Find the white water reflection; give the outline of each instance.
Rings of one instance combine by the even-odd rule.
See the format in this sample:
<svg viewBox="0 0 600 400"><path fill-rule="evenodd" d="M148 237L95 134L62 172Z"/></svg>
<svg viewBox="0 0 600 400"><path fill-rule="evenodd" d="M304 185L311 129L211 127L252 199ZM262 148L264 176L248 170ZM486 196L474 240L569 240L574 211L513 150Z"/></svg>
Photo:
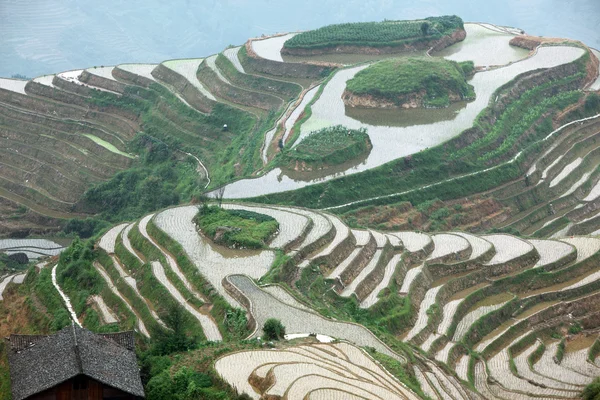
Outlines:
<svg viewBox="0 0 600 400"><path fill-rule="evenodd" d="M463 24L467 35L465 40L457 43L439 52L435 53L435 56L441 56L447 59L455 61L473 61L476 66L481 66L504 65L524 58L528 55L529 51L521 48L509 45L510 41L515 35L495 31L488 27L477 24Z"/></svg>
<svg viewBox="0 0 600 400"><path fill-rule="evenodd" d="M398 158L415 153L446 141L472 126L476 117L488 104L494 91L520 74L535 69L553 67L573 61L582 56L585 51L575 47L561 46L541 47L535 56L502 68L477 73L470 82L474 87L477 99L470 103L451 120L441 121L426 125L418 125L406 127L394 127L367 125L345 115L345 107L341 98L346 82L365 66L355 67L339 71L326 86L321 96L312 107L313 112L311 117L302 127L300 140L313 130L340 124L352 129L366 128L374 148L365 162L345 172L349 174L371 169ZM295 181L282 174L282 170L276 169L259 178L241 180L228 185L226 192L226 198L245 198L300 188L310 184L334 178L340 174L309 182Z"/></svg>

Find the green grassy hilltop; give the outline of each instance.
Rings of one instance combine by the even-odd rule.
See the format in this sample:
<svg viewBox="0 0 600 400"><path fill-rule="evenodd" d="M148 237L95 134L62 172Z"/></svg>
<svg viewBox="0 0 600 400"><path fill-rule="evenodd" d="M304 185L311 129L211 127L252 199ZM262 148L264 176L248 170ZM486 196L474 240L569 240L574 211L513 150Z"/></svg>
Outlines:
<svg viewBox="0 0 600 400"><path fill-rule="evenodd" d="M370 150L372 146L367 133L365 129L355 130L338 125L333 127L327 128L317 131L311 133L297 145L290 150L284 152L282 158L283 164L292 168L299 164L305 166L301 169L308 168L321 168L340 164L366 154Z"/></svg>
<svg viewBox="0 0 600 400"><path fill-rule="evenodd" d="M473 86L467 83L467 77L473 72L473 62L458 63L439 58L420 57L380 61L357 73L354 78L347 82L347 91L355 95L369 95L375 98L401 106L416 98L420 106L433 107L441 107L448 106L453 101L471 99L475 97Z"/></svg>

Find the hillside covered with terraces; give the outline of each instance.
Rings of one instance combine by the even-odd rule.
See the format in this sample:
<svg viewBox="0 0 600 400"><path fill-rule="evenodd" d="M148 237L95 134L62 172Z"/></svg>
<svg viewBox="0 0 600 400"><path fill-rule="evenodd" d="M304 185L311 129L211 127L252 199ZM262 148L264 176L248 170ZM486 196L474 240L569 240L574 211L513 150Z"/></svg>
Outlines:
<svg viewBox="0 0 600 400"><path fill-rule="evenodd" d="M168 60L161 63L97 66L24 80L0 78L0 335L53 332L73 323L101 333L130 329L137 331L138 356L147 399L248 399L560 399L575 398L600 375L600 53L578 41L530 36L518 29L482 23L465 23L455 15L411 21L331 25L317 30L256 38L203 58ZM421 68L424 64L437 66L410 92L427 99L429 107L372 107L348 102L348 89L368 91L379 70L393 80L395 68ZM0 399L11 399L5 350L0 346ZM286 339L268 341L262 327L274 317L285 327ZM452 85L459 80L458 95L439 92L437 84Z"/></svg>

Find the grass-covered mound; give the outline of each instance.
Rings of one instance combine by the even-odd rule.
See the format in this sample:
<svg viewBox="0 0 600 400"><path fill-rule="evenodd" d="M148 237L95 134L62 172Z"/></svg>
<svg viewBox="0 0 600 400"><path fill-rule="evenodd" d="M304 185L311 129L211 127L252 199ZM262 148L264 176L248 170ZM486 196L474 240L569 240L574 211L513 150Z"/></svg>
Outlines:
<svg viewBox="0 0 600 400"><path fill-rule="evenodd" d="M385 108L447 107L450 102L471 99L475 96L474 89L467 81L473 70L473 62L458 63L440 58L417 57L388 60L379 62L359 72L347 82L347 86L343 96L345 104L352 107Z"/></svg>
<svg viewBox="0 0 600 400"><path fill-rule="evenodd" d="M358 130L350 129L339 125L322 129L311 133L292 149L285 152L282 157L284 165L297 170L312 170L340 164L367 154L371 150L372 146L368 135L366 129L362 128Z"/></svg>
<svg viewBox="0 0 600 400"><path fill-rule="evenodd" d="M266 215L244 210L228 210L215 206L206 206L201 208L195 220L203 233L217 243L232 248L241 248L256 249L263 248L272 236L277 232L279 225L275 219Z"/></svg>
<svg viewBox="0 0 600 400"><path fill-rule="evenodd" d="M285 42L282 52L293 54L295 50L314 50L342 46L389 47L395 47L402 46L416 42L424 42L437 39L450 35L457 30L463 29L463 20L457 16L442 16L440 17L431 17L421 20L394 21L349 23L329 25L318 29L301 33Z"/></svg>

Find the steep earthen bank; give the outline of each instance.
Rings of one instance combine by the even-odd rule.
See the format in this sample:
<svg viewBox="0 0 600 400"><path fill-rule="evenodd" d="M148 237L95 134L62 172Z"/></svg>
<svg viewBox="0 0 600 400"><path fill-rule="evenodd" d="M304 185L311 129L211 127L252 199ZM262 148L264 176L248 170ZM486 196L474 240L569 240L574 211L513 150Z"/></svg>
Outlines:
<svg viewBox="0 0 600 400"><path fill-rule="evenodd" d="M339 54L363 54L374 55L403 53L418 52L426 50L439 51L466 38L466 31L462 28L454 31L451 35L447 35L437 39L424 40L420 39L403 41L394 46L363 46L341 45L307 49L303 48L289 48L283 47L280 54L295 56L311 56L334 53Z"/></svg>
<svg viewBox="0 0 600 400"><path fill-rule="evenodd" d="M397 109L401 108L406 109L425 107L427 93L424 89L416 92L400 95L395 98L391 99L387 97L380 96L376 96L369 94L360 94L354 93L346 89L342 95L342 99L346 107L359 108L386 109ZM448 93L448 98L450 102L455 102L463 100L462 96L458 93L450 91Z"/></svg>

